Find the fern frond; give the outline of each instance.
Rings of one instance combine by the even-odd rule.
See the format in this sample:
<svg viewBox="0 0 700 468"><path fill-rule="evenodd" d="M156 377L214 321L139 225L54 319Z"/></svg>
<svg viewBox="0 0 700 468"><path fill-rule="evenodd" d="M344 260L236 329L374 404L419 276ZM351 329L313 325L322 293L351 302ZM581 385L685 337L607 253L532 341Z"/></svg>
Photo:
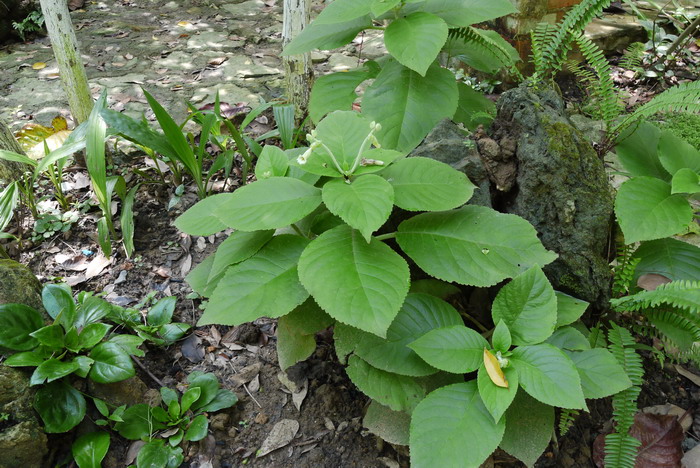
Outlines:
<svg viewBox="0 0 700 468"><path fill-rule="evenodd" d="M531 57L536 72L545 70L547 65L546 65L543 54L546 47L550 42L554 41L555 35L557 31L556 27L547 23L539 23L531 33L532 56Z"/></svg>
<svg viewBox="0 0 700 468"><path fill-rule="evenodd" d="M560 436L564 436L569 430L573 425L576 419L580 415L580 410L570 409L561 409L559 416L559 420L558 427Z"/></svg>
<svg viewBox="0 0 700 468"><path fill-rule="evenodd" d="M480 34L478 29L471 27L463 27L461 28L453 28L448 31L448 38L455 39L459 39L465 43L477 48L479 48L493 56L501 65L502 68L506 68L520 80L524 79L517 68L509 52L499 44L483 34Z"/></svg>
<svg viewBox="0 0 700 468"><path fill-rule="evenodd" d="M611 304L617 311L637 311L643 309L647 309L654 308L663 304L671 307L690 311L696 314L700 314L700 281L679 280L661 285L652 291L642 291L636 294L611 300Z"/></svg>
<svg viewBox="0 0 700 468"><path fill-rule="evenodd" d="M645 45L640 42L634 42L625 51L623 56L619 62L619 66L626 69L634 71L639 74L642 70L642 63L646 49Z"/></svg>
<svg viewBox="0 0 700 468"><path fill-rule="evenodd" d="M632 245L622 245L619 249L613 269L613 277L612 292L614 296L622 296L628 294L632 285L637 264L641 261L641 257L632 257L635 249Z"/></svg>
<svg viewBox="0 0 700 468"><path fill-rule="evenodd" d="M539 67L536 65L533 81L550 78L558 71L560 71L571 49L575 34L583 32L585 26L610 5L611 0L584 0L572 8L556 26L556 31L548 38L544 44L540 43L539 46L545 46L538 52L540 56Z"/></svg>
<svg viewBox="0 0 700 468"><path fill-rule="evenodd" d="M641 357L635 352L635 342L629 331L614 324L608 334L609 349L634 385L613 396L613 417L616 423L614 432L605 437L605 466L612 468L634 468L637 450L641 442L628 434L634 420L634 416L637 410L636 401L641 390L643 371Z"/></svg>
<svg viewBox="0 0 700 468"><path fill-rule="evenodd" d="M659 112L675 112L700 113L700 80L684 83L671 88L658 95L648 102L635 110L624 119L615 127L613 131L618 134L637 121L651 116Z"/></svg>
<svg viewBox="0 0 700 468"><path fill-rule="evenodd" d="M594 77L589 78L592 99L594 100L597 106L597 116L603 119L609 128L613 121L621 114L622 110L613 80L611 67L602 50L581 32L576 32L572 34L574 41L578 46L584 58L594 72Z"/></svg>

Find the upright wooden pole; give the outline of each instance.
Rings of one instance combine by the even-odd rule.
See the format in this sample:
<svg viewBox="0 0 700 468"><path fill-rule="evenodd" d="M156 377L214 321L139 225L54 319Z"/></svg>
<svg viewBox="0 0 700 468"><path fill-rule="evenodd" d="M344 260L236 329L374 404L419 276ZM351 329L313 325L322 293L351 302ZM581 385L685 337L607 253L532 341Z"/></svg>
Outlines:
<svg viewBox="0 0 700 468"><path fill-rule="evenodd" d="M79 123L86 121L93 106L93 102L90 92L85 71L79 50L77 41L71 21L66 0L39 0L54 53L57 60L64 90L67 95L70 108L74 119Z"/></svg>
<svg viewBox="0 0 700 468"><path fill-rule="evenodd" d="M309 53L299 55L287 56L283 57L285 73L285 82L289 101L296 106L296 116L299 121L307 112L313 77L313 71L311 67L311 57ZM284 47L306 27L310 20L311 0L284 0L283 9L283 27L282 38Z"/></svg>

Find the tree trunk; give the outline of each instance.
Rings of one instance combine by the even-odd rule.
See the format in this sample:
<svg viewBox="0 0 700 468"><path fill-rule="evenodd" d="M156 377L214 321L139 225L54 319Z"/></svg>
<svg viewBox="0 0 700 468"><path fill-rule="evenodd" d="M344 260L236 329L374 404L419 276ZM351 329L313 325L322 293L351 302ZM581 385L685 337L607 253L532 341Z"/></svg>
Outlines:
<svg viewBox="0 0 700 468"><path fill-rule="evenodd" d="M59 70L64 89L67 95L73 118L79 123L86 121L93 106L93 102L90 92L85 71L70 17L66 0L41 0L40 2L51 44L59 66Z"/></svg>
<svg viewBox="0 0 700 468"><path fill-rule="evenodd" d="M309 52L304 54L282 57L285 70L285 82L289 101L296 106L296 117L299 122L307 113L310 94L313 81L313 71L311 67L311 57ZM310 14L311 0L284 0L283 11L283 29L282 38L284 47L306 27L310 20Z"/></svg>
<svg viewBox="0 0 700 468"><path fill-rule="evenodd" d="M18 179L22 175L24 171L30 169L23 164L15 162L7 161L0 159L0 190L4 187L3 181L10 181ZM17 153L24 154L24 152L10 130L1 118L0 120L0 150L11 151Z"/></svg>

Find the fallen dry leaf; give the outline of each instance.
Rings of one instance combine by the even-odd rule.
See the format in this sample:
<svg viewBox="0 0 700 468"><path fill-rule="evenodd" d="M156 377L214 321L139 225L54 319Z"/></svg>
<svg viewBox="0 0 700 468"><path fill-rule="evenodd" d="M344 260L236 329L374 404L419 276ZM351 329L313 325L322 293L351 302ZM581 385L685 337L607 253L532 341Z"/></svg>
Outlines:
<svg viewBox="0 0 700 468"><path fill-rule="evenodd" d="M234 387L239 387L247 383L256 377L259 373L261 369L262 365L259 361L254 364L247 366L242 369L231 378Z"/></svg>
<svg viewBox="0 0 700 468"><path fill-rule="evenodd" d="M697 375L689 371L678 365L674 366L677 372L682 376L690 380L695 384L695 385L700 386L700 376Z"/></svg>
<svg viewBox="0 0 700 468"><path fill-rule="evenodd" d="M667 415L659 415L640 412L635 415L633 427L629 430L631 435L641 441L636 461L635 468L680 468L683 455L681 444L684 437L683 429L675 416ZM605 467L604 461L605 455L605 433L599 435L595 440L593 446L593 460L597 467L601 468Z"/></svg>
<svg viewBox="0 0 700 468"><path fill-rule="evenodd" d="M46 67L47 65L46 63L42 62L37 62L33 64L31 68L35 70L40 70Z"/></svg>
<svg viewBox="0 0 700 468"><path fill-rule="evenodd" d="M92 260L85 271L86 280L93 278L102 274L107 266L111 264L111 260L106 258L101 252Z"/></svg>
<svg viewBox="0 0 700 468"><path fill-rule="evenodd" d="M276 423L274 426L260 448L256 453L256 457L262 457L272 452L289 444L295 437L299 429L299 424L296 420L284 419Z"/></svg>
<svg viewBox="0 0 700 468"><path fill-rule="evenodd" d="M671 279L659 274L649 273L640 276L637 282L637 286L648 291L655 290L659 286L663 284L670 283Z"/></svg>

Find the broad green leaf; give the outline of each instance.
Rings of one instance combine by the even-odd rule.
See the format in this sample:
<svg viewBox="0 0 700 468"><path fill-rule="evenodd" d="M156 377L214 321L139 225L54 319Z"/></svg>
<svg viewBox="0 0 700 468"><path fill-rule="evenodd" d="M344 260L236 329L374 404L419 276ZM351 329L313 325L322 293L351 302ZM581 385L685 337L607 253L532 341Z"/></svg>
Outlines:
<svg viewBox="0 0 700 468"><path fill-rule="evenodd" d="M394 187L394 203L400 208L411 211L444 211L459 207L468 201L471 197L475 187L469 180L464 173L458 171L446 164L432 159L421 157L412 157L397 161L382 172L382 176Z"/></svg>
<svg viewBox="0 0 700 468"><path fill-rule="evenodd" d="M318 123L327 113L337 110L346 111L351 110L352 105L357 98L356 89L361 83L373 77L369 69L363 68L344 72L338 72L325 75L320 77L315 81L311 92L309 104L309 114L313 122Z"/></svg>
<svg viewBox="0 0 700 468"><path fill-rule="evenodd" d="M44 431L47 433L61 433L69 431L76 426L83 420L86 410L86 403L84 397L79 392L64 381L55 381L47 384L41 387L37 392L34 399L34 407L41 417L44 424Z"/></svg>
<svg viewBox="0 0 700 468"><path fill-rule="evenodd" d="M635 177L623 183L619 189L615 201L615 212L627 245L640 241L657 239L674 235L686 229L693 219L693 209L685 198L681 195L671 193L671 185L663 181L650 177Z"/></svg>
<svg viewBox="0 0 700 468"><path fill-rule="evenodd" d="M425 396L425 392L414 378L383 371L372 366L357 356L351 356L348 361L349 365L346 369L347 374L354 384L364 393L371 398L395 411L405 411L410 413Z"/></svg>
<svg viewBox="0 0 700 468"><path fill-rule="evenodd" d="M641 258L635 269L635 282L641 275L652 273L665 276L673 281L680 280L697 280L700 276L700 247L672 238L665 238L658 240L643 242L634 253L634 258Z"/></svg>
<svg viewBox="0 0 700 468"><path fill-rule="evenodd" d="M113 306L101 297L92 296L85 298L76 311L74 325L77 329L81 329L90 324L98 322L109 315L112 311Z"/></svg>
<svg viewBox="0 0 700 468"><path fill-rule="evenodd" d="M111 325L103 323L91 323L84 328L79 334L79 344L82 349L89 349L95 346L104 338L111 328Z"/></svg>
<svg viewBox="0 0 700 468"><path fill-rule="evenodd" d="M150 309L147 315L147 323L151 326L161 326L171 322L173 313L176 305L177 300L177 296L170 296L161 299Z"/></svg>
<svg viewBox="0 0 700 468"><path fill-rule="evenodd" d="M216 275L210 275L213 265L215 261L216 253L215 253L208 256L187 274L185 280L195 292L204 297L209 297L214 291L225 271L223 271Z"/></svg>
<svg viewBox="0 0 700 468"><path fill-rule="evenodd" d="M308 293L300 283L297 271L297 263L302 252L308 244L308 240L294 235L281 235L272 239L257 253L248 259L229 268L224 276L219 282L200 320L197 325L214 324L237 325L254 320L262 316L277 317L284 315L306 300Z"/></svg>
<svg viewBox="0 0 700 468"><path fill-rule="evenodd" d="M106 88L93 107L88 119L86 142L85 160L90 178L93 191L104 216L111 216L110 200L107 194L106 168L105 153L106 125L100 116L101 110L105 108L106 98Z"/></svg>
<svg viewBox="0 0 700 468"><path fill-rule="evenodd" d="M104 216L97 221L97 230L98 244L106 257L109 258L111 257L112 249L109 225L108 226L107 218Z"/></svg>
<svg viewBox="0 0 700 468"><path fill-rule="evenodd" d="M558 291L555 291L557 302L557 321L556 326L559 327L573 323L579 319L587 309L589 305L589 303Z"/></svg>
<svg viewBox="0 0 700 468"><path fill-rule="evenodd" d="M313 211L321 202L321 190L298 179L290 178L275 177L269 179L259 180L236 190L231 197L229 202L224 209L219 209L217 216L226 226L243 231L252 231L281 228L301 219Z"/></svg>
<svg viewBox="0 0 700 468"><path fill-rule="evenodd" d="M327 4L315 20L314 23L320 25L341 23L356 19L368 15L371 10L371 5L375 0L336 0L331 3Z"/></svg>
<svg viewBox="0 0 700 468"><path fill-rule="evenodd" d="M452 120L457 123L461 123L468 129L473 131L481 124L488 126L495 117L496 113L496 108L495 103L471 87L463 83L458 83L459 98L458 107ZM491 117L484 118L484 114Z"/></svg>
<svg viewBox="0 0 700 468"><path fill-rule="evenodd" d="M30 335L38 340L40 344L50 348L59 349L63 347L64 343L64 334L63 329L59 324L43 327L31 333Z"/></svg>
<svg viewBox="0 0 700 468"><path fill-rule="evenodd" d="M179 159L176 152L165 136L157 132L150 127L147 122L134 119L125 114L108 109L103 109L100 114L111 130L119 134L128 140L150 149L175 161Z"/></svg>
<svg viewBox="0 0 700 468"><path fill-rule="evenodd" d="M425 278L427 279L416 280L411 282L409 293L423 293L435 296L441 299L446 300L452 296L457 295L461 293L460 288L450 283L449 283L432 278Z"/></svg>
<svg viewBox="0 0 700 468"><path fill-rule="evenodd" d="M178 400L178 396L176 391L171 389L167 387L161 387L160 392L163 402L166 406L169 406L173 401L177 401Z"/></svg>
<svg viewBox="0 0 700 468"><path fill-rule="evenodd" d="M557 300L553 288L539 266L533 266L525 272L519 275L501 289L494 300L492 308L492 315L494 323L503 320L510 330L513 345L524 345L541 343L551 335L555 328L557 317Z"/></svg>
<svg viewBox="0 0 700 468"><path fill-rule="evenodd" d="M41 354L34 351L24 351L26 352L21 352L10 355L4 362L5 365L11 367L36 367L44 362L44 358Z"/></svg>
<svg viewBox="0 0 700 468"><path fill-rule="evenodd" d="M567 352L567 354L574 363L580 376L584 396L591 399L602 398L615 394L629 388L632 384L625 371L620 365L612 354L607 349L597 348L576 352Z"/></svg>
<svg viewBox="0 0 700 468"><path fill-rule="evenodd" d="M560 350L548 344L538 344L540 345L518 347L513 352L510 362L518 371L520 386L534 398L548 405L572 409L582 409L586 408L579 375L573 362Z"/></svg>
<svg viewBox="0 0 700 468"><path fill-rule="evenodd" d="M519 52L496 31L480 29L473 27L466 28L469 40L456 36L448 39L442 51L476 70L495 75L500 69L511 67L520 60Z"/></svg>
<svg viewBox="0 0 700 468"><path fill-rule="evenodd" d="M155 116L169 143L175 151L179 161L182 163L195 180L195 182L201 183L202 177L202 169L201 162L195 156L193 150L181 128L153 96L147 90L142 89L148 103L153 111Z"/></svg>
<svg viewBox="0 0 700 468"><path fill-rule="evenodd" d="M79 368L78 364L74 362L63 362L58 359L48 359L38 366L33 373L30 380L30 385L39 385L48 382L52 382L72 373Z"/></svg>
<svg viewBox="0 0 700 468"><path fill-rule="evenodd" d="M579 330L571 326L565 326L557 329L545 342L563 350L587 350L591 348L588 338Z"/></svg>
<svg viewBox="0 0 700 468"><path fill-rule="evenodd" d="M517 394L514 401L506 412L507 425L503 438L500 444L500 448L524 462L528 467L532 468L550 443L554 429L555 415L553 407L543 404L529 396L526 392L521 390Z"/></svg>
<svg viewBox="0 0 700 468"><path fill-rule="evenodd" d="M76 310L74 301L70 289L67 285L57 284L47 284L42 290L42 300L44 307L49 315L63 325L66 330L72 326L75 318Z"/></svg>
<svg viewBox="0 0 700 468"><path fill-rule="evenodd" d="M518 390L518 372L512 367L507 367L502 369L509 387L502 387L494 384L483 365L478 369L477 382L480 396L484 404L496 423L498 423L503 415L511 404Z"/></svg>
<svg viewBox="0 0 700 468"><path fill-rule="evenodd" d="M37 163L36 161L23 154L17 153L10 151L4 150L0 150L0 160L15 162L28 165L32 167L36 167Z"/></svg>
<svg viewBox="0 0 700 468"><path fill-rule="evenodd" d="M376 17L380 16L392 9L396 8L401 2L401 0L373 0L371 7L371 13Z"/></svg>
<svg viewBox="0 0 700 468"><path fill-rule="evenodd" d="M658 155L660 163L669 174L674 175L681 169L689 169L695 173L700 172L700 152L692 145L674 134L671 131L665 130L661 132L658 144Z"/></svg>
<svg viewBox="0 0 700 468"><path fill-rule="evenodd" d="M394 191L391 184L377 175L368 174L355 178L350 181L338 178L329 181L323 186L322 193L323 202L330 211L341 218L352 227L360 231L367 242L371 241L371 234L382 226L388 219L393 207L394 199Z"/></svg>
<svg viewBox="0 0 700 468"><path fill-rule="evenodd" d="M394 411L385 406L380 404L375 401L371 401L363 420L363 425L372 433L392 444L408 446L409 442L410 415L404 412L398 411Z"/></svg>
<svg viewBox="0 0 700 468"><path fill-rule="evenodd" d="M146 404L137 404L127 408L122 415L123 421L115 424L115 428L122 437L131 440L137 440L147 438L151 436L151 431L155 432L165 427L152 416L152 408Z"/></svg>
<svg viewBox="0 0 700 468"><path fill-rule="evenodd" d="M145 355L144 351L138 348L142 344L144 339L140 337L132 335L112 335L108 341L120 347L125 353L139 357L143 357Z"/></svg>
<svg viewBox="0 0 700 468"><path fill-rule="evenodd" d="M161 326L158 331L158 336L165 341L166 344L171 344L180 339L191 327L189 324L181 323L175 322L177 323L171 323Z"/></svg>
<svg viewBox="0 0 700 468"><path fill-rule="evenodd" d="M440 17L426 12L415 12L405 17L394 20L386 29L384 35L384 41L388 52L403 65L424 76L445 43L448 35L448 26Z"/></svg>
<svg viewBox="0 0 700 468"><path fill-rule="evenodd" d="M504 352L508 351L512 345L512 336L506 324L503 320L499 320L496 325L492 337L492 345L494 350Z"/></svg>
<svg viewBox="0 0 700 468"><path fill-rule="evenodd" d="M44 324L41 315L34 309L28 306L21 304L2 304L0 307L0 347L6 348L17 351L27 351L32 349L39 345L39 341L30 334L43 327Z"/></svg>
<svg viewBox="0 0 700 468"><path fill-rule="evenodd" d="M416 352L407 346L431 330L459 325L463 326L463 322L459 314L449 303L427 294L413 293L407 296L399 312L387 332L386 339L337 323L335 329L336 350L339 358L344 359L345 355L352 351L372 366L388 372L417 377L434 374L438 371L421 359Z"/></svg>
<svg viewBox="0 0 700 468"><path fill-rule="evenodd" d="M362 150L361 158L382 160L385 165L378 166L364 166L358 165L352 173L359 176L363 169L369 169L375 167L378 171L394 159L396 155L381 149L372 149L368 137L371 131L370 120L361 114L351 111L335 111L326 116L317 126L315 130L317 137L323 144L319 147L314 149L302 166L303 170L316 174L337 177L351 172L359 154ZM395 156L388 161L383 155ZM299 164L298 160L291 163Z"/></svg>
<svg viewBox="0 0 700 468"><path fill-rule="evenodd" d="M82 378L86 378L88 374L90 369L95 361L87 356L79 355L73 358L72 362L74 362L78 367L74 372L76 375Z"/></svg>
<svg viewBox="0 0 700 468"><path fill-rule="evenodd" d="M103 460L109 448L110 442L110 437L109 433L100 431L101 432L93 432L83 435L74 442L72 446L72 453L75 461L79 468L101 468Z"/></svg>
<svg viewBox="0 0 700 468"><path fill-rule="evenodd" d="M95 361L90 371L89 376L93 381L100 383L112 383L127 379L135 375L135 371L130 357L117 343L109 342L105 342L96 346L90 353L89 357Z"/></svg>
<svg viewBox="0 0 700 468"><path fill-rule="evenodd" d="M163 467L167 467L170 451L170 447L166 446L165 442L161 439L153 439L147 443L139 450L136 461L137 461L137 468Z"/></svg>
<svg viewBox="0 0 700 468"><path fill-rule="evenodd" d="M368 244L359 233L348 226L340 226L324 233L310 243L299 259L299 279L321 307L332 317L341 322L383 337L400 308L407 294L410 280L408 266L403 258L382 242L374 239Z"/></svg>
<svg viewBox="0 0 700 468"><path fill-rule="evenodd" d="M315 49L329 50L337 48L349 43L355 38L360 31L372 25L369 15L365 15L342 23L324 24L313 22L308 26L285 47L282 52L282 56L302 54Z"/></svg>
<svg viewBox="0 0 700 468"><path fill-rule="evenodd" d="M229 390L225 389L218 389L213 399L206 404L198 408L198 411L205 412L215 412L233 406L238 400L236 394Z"/></svg>
<svg viewBox="0 0 700 468"><path fill-rule="evenodd" d="M408 345L412 349L424 360L433 367L452 373L462 374L474 371L482 364L483 350L488 347L487 341L477 332L462 325L457 325L449 327L433 329Z"/></svg>
<svg viewBox="0 0 700 468"><path fill-rule="evenodd" d="M277 351L280 368L285 370L294 364L308 358L316 349L315 333L328 327L333 323L333 319L320 309L313 299L307 299L304 303L297 307L291 312L278 320L277 331Z"/></svg>
<svg viewBox="0 0 700 468"><path fill-rule="evenodd" d="M197 441L201 440L207 436L208 430L208 421L207 416L202 414L194 418L184 434L184 440L189 441Z"/></svg>
<svg viewBox="0 0 700 468"><path fill-rule="evenodd" d="M506 424L505 417L496 424L479 396L476 381L446 386L431 393L416 407L412 415L410 430L411 466L415 468L451 468L478 467L496 448L502 439Z"/></svg>
<svg viewBox="0 0 700 468"><path fill-rule="evenodd" d="M175 220L175 225L179 230L191 235L204 236L209 236L225 229L228 226L219 218L218 214L228 209L228 207L233 206L234 193L223 193L210 196L198 202Z"/></svg>
<svg viewBox="0 0 700 468"><path fill-rule="evenodd" d="M672 194L682 193L695 194L700 192L700 175L696 172L687 168L681 168L673 176L671 184L672 186Z"/></svg>
<svg viewBox="0 0 700 468"><path fill-rule="evenodd" d="M664 168L660 162L657 149L660 138L661 132L659 128L652 124L647 122L642 122L638 125L632 126L623 132L618 138L618 142L615 148L618 157L624 168L633 176L644 176L653 177L664 180L670 180L671 176Z"/></svg>
<svg viewBox="0 0 700 468"><path fill-rule="evenodd" d="M199 400L201 393L201 389L198 387L194 387L188 389L183 395L181 401L181 413L183 414L187 412L195 401Z"/></svg>
<svg viewBox="0 0 700 468"><path fill-rule="evenodd" d="M217 377L211 373L204 373L197 371L190 373L187 379L190 388L199 387L201 390L200 398L192 405L192 409L195 410L200 408L214 401L218 394L219 390L219 383Z"/></svg>
<svg viewBox="0 0 700 468"><path fill-rule="evenodd" d="M466 206L454 211L421 214L401 223L397 235L397 240L402 249L427 273L442 280L481 287L491 286L507 278L514 277L534 265L544 266L556 258L556 254L545 250L538 238L535 230L526 220L514 215L499 213L489 208L478 206Z"/></svg>
<svg viewBox="0 0 700 468"><path fill-rule="evenodd" d="M456 82L453 73L434 63L428 68L425 77L393 60L385 63L381 71L371 86L367 88L362 100L362 113L383 125L378 137L383 146L403 152L408 152L416 147L441 119L453 117L457 106L458 94Z"/></svg>
<svg viewBox="0 0 700 468"><path fill-rule="evenodd" d="M266 145L256 162L255 169L255 175L258 180L274 177L284 177L289 166L289 159L282 149L273 145Z"/></svg>
<svg viewBox="0 0 700 468"><path fill-rule="evenodd" d="M133 208L137 191L141 186L138 184L131 188L123 202L122 212L120 218L122 233L122 240L127 258L131 257L135 249L133 241L134 231L134 217Z"/></svg>
<svg viewBox="0 0 700 468"><path fill-rule="evenodd" d="M424 3L418 5L421 11L432 13L439 16L452 26L460 27L464 27L501 17L513 13L517 11L513 3L508 0L492 0L485 2L482 0L429 0Z"/></svg>
<svg viewBox="0 0 700 468"><path fill-rule="evenodd" d="M0 193L0 236L10 235L2 233L2 232L9 224L14 215L14 211L18 204L20 199L20 192L17 181L14 181L6 186Z"/></svg>

